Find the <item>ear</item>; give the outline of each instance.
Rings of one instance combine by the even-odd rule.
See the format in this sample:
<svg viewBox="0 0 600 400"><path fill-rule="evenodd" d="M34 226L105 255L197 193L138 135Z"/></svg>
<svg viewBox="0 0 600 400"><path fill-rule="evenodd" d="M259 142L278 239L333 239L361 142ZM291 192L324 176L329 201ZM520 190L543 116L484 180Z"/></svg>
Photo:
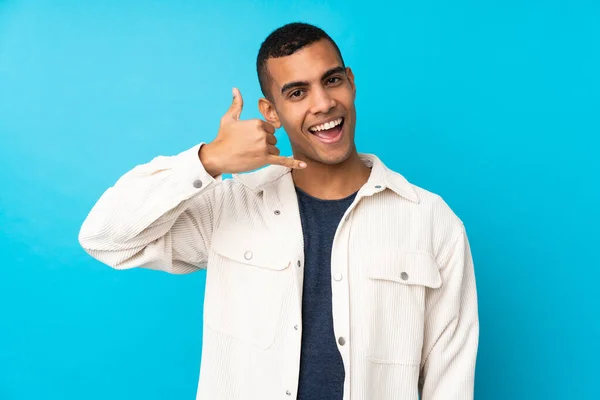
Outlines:
<svg viewBox="0 0 600 400"><path fill-rule="evenodd" d="M350 67L346 67L346 74L349 82L354 93L355 96L356 94L356 88L355 84L354 75Z"/></svg>
<svg viewBox="0 0 600 400"><path fill-rule="evenodd" d="M260 112L263 116L267 122L268 122L272 125L277 129L281 128L281 123L279 119L278 114L273 103L265 98L260 98L258 103L258 107Z"/></svg>

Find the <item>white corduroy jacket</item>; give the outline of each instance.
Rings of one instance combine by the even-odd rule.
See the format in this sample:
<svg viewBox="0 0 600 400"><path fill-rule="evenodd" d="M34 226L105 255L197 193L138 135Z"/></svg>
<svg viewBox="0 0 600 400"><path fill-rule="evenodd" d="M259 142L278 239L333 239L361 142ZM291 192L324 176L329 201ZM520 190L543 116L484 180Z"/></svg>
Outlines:
<svg viewBox="0 0 600 400"><path fill-rule="evenodd" d="M129 171L101 196L83 223L78 240L90 255L116 269L142 267L180 274L207 268L204 313L204 336L197 399L287 400L296 398L299 373L302 328L303 237L295 189L290 169L273 165L251 173L234 175L232 179L213 178L206 172L197 156L200 144L175 156L156 158ZM463 224L440 197L414 185L388 168L374 155L360 154L361 161L372 168L369 180L363 185L337 228L332 249L331 270L334 331L345 368L344 400L418 400L463 400L472 399L479 332L476 284L470 247Z"/></svg>

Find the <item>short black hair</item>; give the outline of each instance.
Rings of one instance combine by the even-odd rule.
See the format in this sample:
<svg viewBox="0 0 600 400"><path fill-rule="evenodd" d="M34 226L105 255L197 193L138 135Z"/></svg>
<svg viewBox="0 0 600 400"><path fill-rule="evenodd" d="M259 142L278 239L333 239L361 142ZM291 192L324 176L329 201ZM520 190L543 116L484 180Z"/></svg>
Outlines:
<svg viewBox="0 0 600 400"><path fill-rule="evenodd" d="M343 67L345 67L342 55L335 41L323 30L313 25L299 22L293 22L280 27L273 31L263 42L259 50L256 63L258 77L261 90L264 96L272 101L270 90L270 77L267 68L267 60L270 58L277 58L291 55L304 47L320 40L325 39L331 42L336 50Z"/></svg>

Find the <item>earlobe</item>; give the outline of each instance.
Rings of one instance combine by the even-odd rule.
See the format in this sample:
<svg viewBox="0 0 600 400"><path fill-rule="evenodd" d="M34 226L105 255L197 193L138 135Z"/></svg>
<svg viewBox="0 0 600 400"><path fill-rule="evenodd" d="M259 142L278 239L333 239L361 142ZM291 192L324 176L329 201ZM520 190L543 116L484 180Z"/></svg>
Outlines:
<svg viewBox="0 0 600 400"><path fill-rule="evenodd" d="M277 129L281 128L281 123L278 116L277 112L274 106L268 99L264 98L260 98L258 103L258 107L260 112L268 123L272 125Z"/></svg>

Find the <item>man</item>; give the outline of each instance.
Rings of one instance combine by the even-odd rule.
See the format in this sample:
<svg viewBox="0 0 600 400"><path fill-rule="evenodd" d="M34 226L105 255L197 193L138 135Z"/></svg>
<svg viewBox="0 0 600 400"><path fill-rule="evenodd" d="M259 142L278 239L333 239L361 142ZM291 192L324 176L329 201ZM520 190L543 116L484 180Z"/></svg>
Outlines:
<svg viewBox="0 0 600 400"><path fill-rule="evenodd" d="M463 224L440 197L413 185L386 167L376 156L357 153L354 141L356 116L354 76L333 40L323 30L308 24L292 23L275 30L262 44L257 59L257 70L263 95L258 105L264 120L241 120L242 96L236 88L230 110L224 115L216 138L171 157L159 157L128 172L103 194L81 227L80 244L94 257L117 269L141 267L181 274L207 268L204 317L204 341L197 399L350 399L354 400L417 399L420 393L423 400L472 399L479 329L475 278L469 245ZM293 158L280 156L274 131L284 126L292 146ZM222 180L222 173L233 173L235 178Z"/></svg>

